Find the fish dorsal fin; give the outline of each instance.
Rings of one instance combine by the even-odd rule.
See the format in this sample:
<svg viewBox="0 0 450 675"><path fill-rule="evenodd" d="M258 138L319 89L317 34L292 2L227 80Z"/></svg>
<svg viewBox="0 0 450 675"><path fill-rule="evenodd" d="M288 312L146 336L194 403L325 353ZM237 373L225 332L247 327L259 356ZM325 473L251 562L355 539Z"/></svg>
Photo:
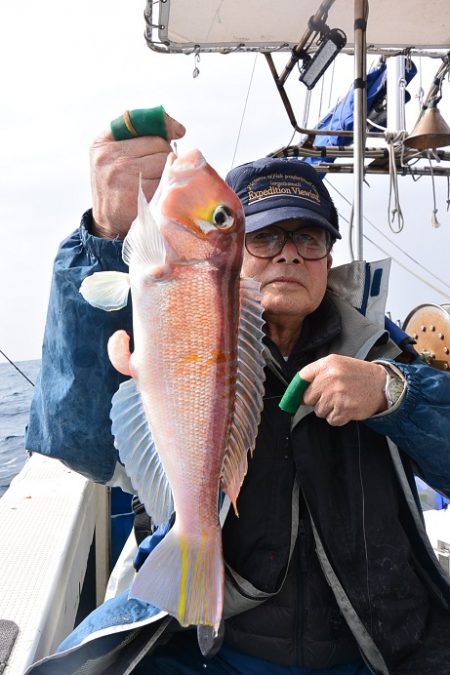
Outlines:
<svg viewBox="0 0 450 675"><path fill-rule="evenodd" d="M138 260L145 265L156 266L163 264L165 262L166 252L165 245L158 226L151 210L151 204L147 200L142 189L141 178L139 182L138 199L138 213L137 217L132 224L123 244L122 255L123 261L129 265L132 260Z"/></svg>
<svg viewBox="0 0 450 675"><path fill-rule="evenodd" d="M242 278L240 288L240 321L238 343L238 362L235 405L231 427L229 443L222 468L222 488L230 499L237 514L236 501L248 467L247 453L253 451L263 406L265 367L263 336L264 338L260 285L252 279Z"/></svg>
<svg viewBox="0 0 450 675"><path fill-rule="evenodd" d="M128 273L109 271L97 272L85 278L82 283L79 290L85 300L94 307L108 311L113 311L121 309L127 305L130 283L129 277Z"/></svg>
<svg viewBox="0 0 450 675"><path fill-rule="evenodd" d="M130 379L120 385L119 389L113 397L111 414L112 424L112 432L115 438L115 444L126 471L142 503L156 525L159 525L167 521L174 509L171 489L150 432L141 399L134 380Z"/></svg>

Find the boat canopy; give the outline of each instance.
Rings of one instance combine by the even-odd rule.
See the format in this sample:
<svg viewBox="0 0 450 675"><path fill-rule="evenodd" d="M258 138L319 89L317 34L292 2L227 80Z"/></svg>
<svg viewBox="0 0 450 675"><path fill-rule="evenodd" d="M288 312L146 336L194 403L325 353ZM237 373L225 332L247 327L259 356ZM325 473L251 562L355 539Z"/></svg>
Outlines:
<svg viewBox="0 0 450 675"><path fill-rule="evenodd" d="M348 39L346 51L353 51L354 17L354 3L350 0L244 0L162 0L156 2L148 0L146 15L148 28L147 41L151 48L160 51L178 52L203 51L219 52L238 51L266 51L289 50L297 44L311 17L322 15L329 27L343 30ZM369 9L367 29L367 51L379 52L385 49L444 49L448 50L450 43L449 0L368 0Z"/></svg>

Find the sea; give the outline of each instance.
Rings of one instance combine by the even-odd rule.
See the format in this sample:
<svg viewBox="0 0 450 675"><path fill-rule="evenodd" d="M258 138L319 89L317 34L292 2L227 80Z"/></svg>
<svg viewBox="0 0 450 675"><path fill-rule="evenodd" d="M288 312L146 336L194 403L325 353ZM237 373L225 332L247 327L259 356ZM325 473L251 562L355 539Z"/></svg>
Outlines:
<svg viewBox="0 0 450 675"><path fill-rule="evenodd" d="M28 456L24 444L24 436L34 387L12 364L7 361L0 364L0 497L4 494L12 479L21 470ZM30 360L15 363L17 367L34 383L40 368L40 360Z"/></svg>

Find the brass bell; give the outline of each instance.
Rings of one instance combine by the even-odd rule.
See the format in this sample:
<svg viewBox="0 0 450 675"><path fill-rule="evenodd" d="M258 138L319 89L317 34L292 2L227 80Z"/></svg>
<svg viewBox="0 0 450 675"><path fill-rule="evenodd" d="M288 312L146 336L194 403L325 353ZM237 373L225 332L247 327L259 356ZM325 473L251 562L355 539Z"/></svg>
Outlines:
<svg viewBox="0 0 450 675"><path fill-rule="evenodd" d="M450 144L450 128L441 115L435 103L433 103L424 110L410 135L403 142L406 147L413 148L420 150L444 147Z"/></svg>

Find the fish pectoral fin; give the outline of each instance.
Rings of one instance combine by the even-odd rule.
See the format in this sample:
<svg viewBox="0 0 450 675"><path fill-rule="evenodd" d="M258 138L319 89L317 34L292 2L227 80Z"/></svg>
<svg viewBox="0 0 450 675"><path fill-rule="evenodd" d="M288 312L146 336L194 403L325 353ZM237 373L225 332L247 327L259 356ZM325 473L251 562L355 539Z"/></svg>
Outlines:
<svg viewBox="0 0 450 675"><path fill-rule="evenodd" d="M118 391L113 395L111 413L112 427L111 427L115 445L118 450L120 459L146 511L156 525L161 525L168 520L174 509L172 491L162 465L148 425L140 394L133 379L121 384ZM118 340L123 340L123 336L119 336Z"/></svg>
<svg viewBox="0 0 450 675"><path fill-rule="evenodd" d="M130 359L131 355L129 347L130 337L125 330L117 330L109 339L107 345L108 356L112 364L117 371L126 376L131 376L130 367Z"/></svg>
<svg viewBox="0 0 450 675"><path fill-rule="evenodd" d="M240 288L240 318L238 342L238 363L236 383L236 399L230 433L230 442L224 458L221 483L223 491L227 494L237 515L236 501L248 467L248 450L252 452L255 444L263 406L265 365L263 337L264 337L260 285L252 279L242 278Z"/></svg>
<svg viewBox="0 0 450 675"><path fill-rule="evenodd" d="M200 533L190 533L185 535L178 532L176 524L151 552L139 571L131 587L129 596L151 604L166 611L177 619L182 626L197 625L211 626L217 635L221 623L223 608L224 567L223 562L221 532L219 525L213 526Z"/></svg>
<svg viewBox="0 0 450 675"><path fill-rule="evenodd" d="M129 275L127 273L110 271L97 272L85 278L82 283L79 290L85 300L94 307L108 311L116 311L126 306L127 304L130 287Z"/></svg>
<svg viewBox="0 0 450 675"><path fill-rule="evenodd" d="M151 204L147 200L142 189L141 181L140 179L138 195L138 214L125 238L122 253L123 260L130 265L131 260L138 260L143 264L150 267L164 265L166 257L166 248L157 223L151 211Z"/></svg>

